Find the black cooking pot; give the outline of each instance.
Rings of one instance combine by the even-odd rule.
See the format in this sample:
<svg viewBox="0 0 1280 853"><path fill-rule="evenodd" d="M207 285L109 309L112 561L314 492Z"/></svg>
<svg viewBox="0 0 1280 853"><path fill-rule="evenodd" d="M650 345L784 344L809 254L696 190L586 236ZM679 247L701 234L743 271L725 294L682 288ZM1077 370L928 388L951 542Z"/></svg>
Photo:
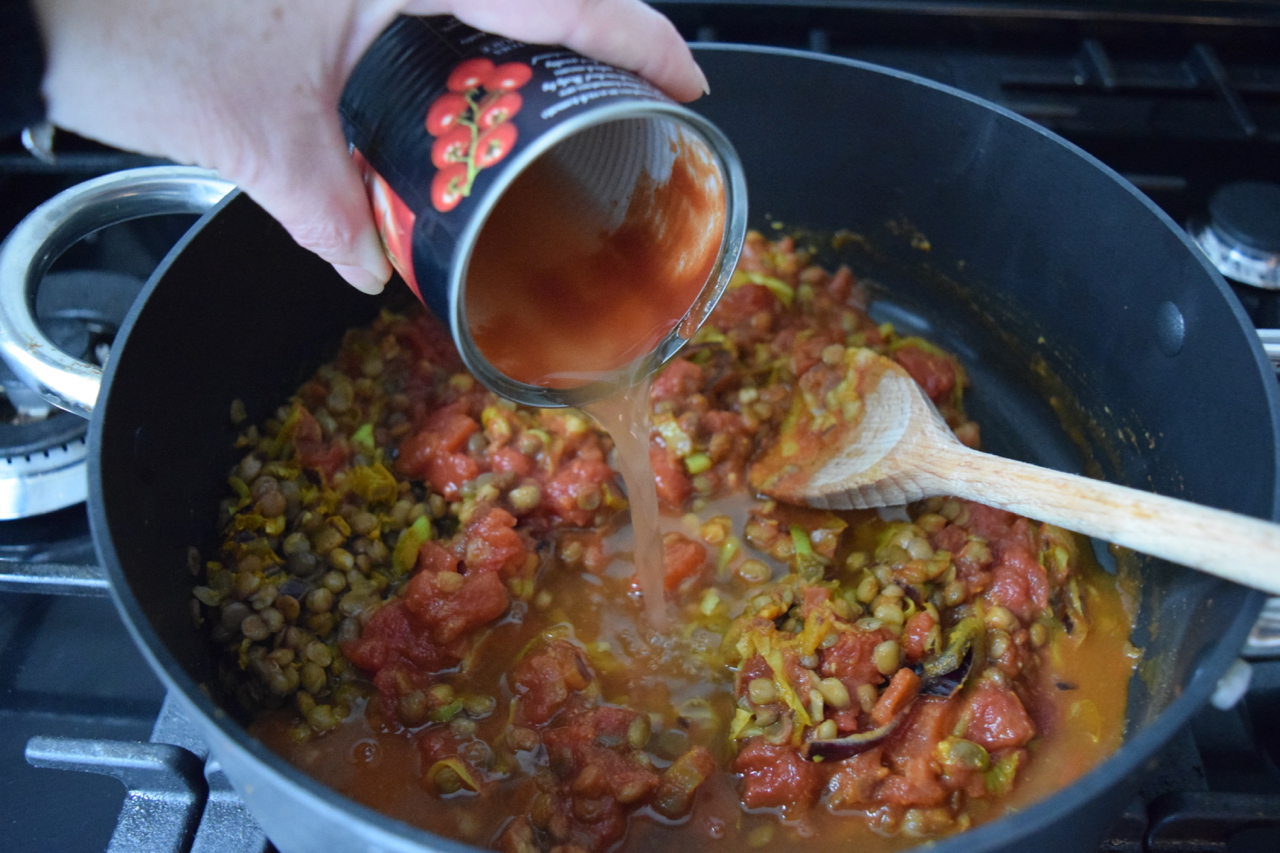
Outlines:
<svg viewBox="0 0 1280 853"><path fill-rule="evenodd" d="M959 354L975 381L970 413L983 424L989 450L1259 517L1277 516L1277 393L1260 346L1224 283L1165 214L1107 168L1036 125L960 92L867 64L783 51L714 46L697 50L715 93L695 105L729 135L745 162L756 228L806 229L823 248L835 229L847 229L826 260L847 262L888 296L876 305L877 318L924 333ZM177 246L151 281L118 339L92 419L89 515L122 617L276 846L284 851L467 849L351 803L289 766L249 736L205 688L214 684L211 653L189 616L188 548L214 544L216 510L233 463L231 401L239 398L252 421L264 418L336 347L342 330L372 317L380 301L357 294L244 196L233 194L215 207ZM1025 810L934 846L933 851L1090 851L1139 783L1145 761L1207 701L1261 607L1262 595L1178 567L1136 557L1141 579L1135 642L1145 654L1130 691L1127 742L1112 758L1069 787ZM199 206L226 189L206 176L183 183L155 179L149 192L101 185L97 194L134 216L158 193L166 210ZM22 370L65 403L97 378L77 368L64 380L27 364ZM25 323L9 292L0 303L9 359L21 367ZM37 279L74 227L44 224L51 237L27 258ZM0 287L12 292L17 249L0 255ZM99 211L71 215L82 230L104 218Z"/></svg>

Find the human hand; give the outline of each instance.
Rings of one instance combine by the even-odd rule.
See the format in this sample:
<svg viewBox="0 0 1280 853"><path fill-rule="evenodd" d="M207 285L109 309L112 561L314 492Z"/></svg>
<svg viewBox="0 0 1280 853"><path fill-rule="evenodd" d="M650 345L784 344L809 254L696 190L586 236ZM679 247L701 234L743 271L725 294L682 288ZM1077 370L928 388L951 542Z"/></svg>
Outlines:
<svg viewBox="0 0 1280 853"><path fill-rule="evenodd" d="M269 4L254 0L34 0L49 59L43 88L52 124L112 146L211 168L240 187L285 227L298 243L328 261L352 286L369 293L379 293L392 273L379 240L360 175L348 155L336 110L343 86L364 51L397 14L451 14L474 27L529 43L560 43L594 58L640 73L679 100L693 100L706 90L706 81L681 37L667 19L639 0L276 0Z"/></svg>

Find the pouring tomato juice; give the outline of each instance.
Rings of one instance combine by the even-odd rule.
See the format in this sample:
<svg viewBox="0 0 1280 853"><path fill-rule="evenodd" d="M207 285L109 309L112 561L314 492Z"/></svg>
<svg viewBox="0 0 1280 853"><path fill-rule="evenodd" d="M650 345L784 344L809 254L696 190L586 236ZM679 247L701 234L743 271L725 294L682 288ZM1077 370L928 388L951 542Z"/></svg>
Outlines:
<svg viewBox="0 0 1280 853"><path fill-rule="evenodd" d="M586 409L611 433L633 514L635 562L651 621L663 625L662 557L657 528L657 501L648 452L648 377L636 375L635 365L690 316L716 269L725 232L726 192L717 167L682 138L672 145L674 158L668 178L660 183L643 173L622 219L614 228L601 226L612 218L570 172L549 157L540 158L514 180L482 227L466 274L465 303L470 332L483 356L504 375L527 384L563 388L599 381L617 389Z"/></svg>
<svg viewBox="0 0 1280 853"><path fill-rule="evenodd" d="M227 537L196 591L197 606L224 654L224 686L251 715L250 730L290 761L356 800L441 834L504 850L680 850L713 838L735 849L805 850L817 840L876 851L898 849L997 817L1077 777L1120 743L1132 657L1125 600L1076 536L958 499L928 501L896 517L803 509L755 499L744 476L756 447L767 439L848 346L867 346L895 357L927 388L955 431L977 441L978 428L963 415L964 371L952 355L872 322L852 273L819 269L790 243L751 235L729 292L683 354L657 375L651 390L649 452L662 513L662 596L675 615L666 631L655 630L635 598L636 565L625 557L629 505L608 462L615 443L575 410L516 407L481 388L461 367L444 331L423 314L390 315L349 334L341 350L270 423L248 430L225 509Z"/></svg>
<svg viewBox="0 0 1280 853"><path fill-rule="evenodd" d="M483 225L466 272L465 303L470 332L482 353L498 370L517 381L549 387L571 387L607 377L649 352L684 319L715 271L724 234L726 213L724 188L716 170L681 141L668 179L659 183L643 172L620 223L611 228L604 225L616 214L603 209L565 168L549 157L540 158L514 180Z"/></svg>

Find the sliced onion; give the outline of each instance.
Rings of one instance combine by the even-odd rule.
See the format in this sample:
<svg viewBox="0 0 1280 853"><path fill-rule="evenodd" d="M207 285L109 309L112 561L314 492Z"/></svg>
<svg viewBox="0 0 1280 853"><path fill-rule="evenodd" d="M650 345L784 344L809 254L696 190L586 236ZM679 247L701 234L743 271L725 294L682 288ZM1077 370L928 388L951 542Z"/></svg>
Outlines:
<svg viewBox="0 0 1280 853"><path fill-rule="evenodd" d="M906 710L881 727L835 739L806 741L801 748L802 758L814 761L832 761L845 759L869 750L883 741L898 725L906 715Z"/></svg>
<svg viewBox="0 0 1280 853"><path fill-rule="evenodd" d="M801 748L802 757L809 760L833 761L845 759L869 750L883 741L899 724L905 717L914 703L914 699L886 724L877 728L839 738L806 741ZM923 676L921 687L917 695L951 697L961 689L973 666L974 652L970 644L955 668L947 672Z"/></svg>
<svg viewBox="0 0 1280 853"><path fill-rule="evenodd" d="M919 695L950 697L955 695L961 689L973 667L974 657L974 650L971 644L966 650L958 665L953 669L947 672L924 676Z"/></svg>

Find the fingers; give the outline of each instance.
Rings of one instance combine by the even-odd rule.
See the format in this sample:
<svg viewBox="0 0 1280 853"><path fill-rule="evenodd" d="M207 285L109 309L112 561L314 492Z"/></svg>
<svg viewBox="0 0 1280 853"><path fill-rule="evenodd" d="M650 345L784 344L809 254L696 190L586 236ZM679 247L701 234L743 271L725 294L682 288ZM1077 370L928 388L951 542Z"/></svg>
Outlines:
<svg viewBox="0 0 1280 853"><path fill-rule="evenodd" d="M149 153L214 169L244 189L300 243L334 265L347 281L365 292L379 292L392 273L380 245L361 178L348 156L336 109L343 79L336 58L348 16L337 2L318 8L304 0L275 0L273 13L246 0L207 4L149 0L39 0L50 58L45 83L51 120L66 128L116 147ZM137 26L115 27L117 20L132 20Z"/></svg>
<svg viewBox="0 0 1280 853"><path fill-rule="evenodd" d="M650 80L677 100L691 101L710 91L708 83L685 41L667 18L638 0L584 0L581 13L561 43L581 53L635 72Z"/></svg>
<svg viewBox="0 0 1280 853"><path fill-rule="evenodd" d="M452 14L476 28L532 43L562 44L581 53L640 74L678 100L692 101L708 90L706 79L681 36L669 20L640 0L372 0L358 7L348 33L343 65L348 70L387 23L399 12L410 14ZM323 136L307 135L285 153L258 166L253 180L240 180L241 186L285 226L299 243L329 261L348 282L364 292L379 293L392 272L378 237L360 176L349 158L336 121L326 121L328 141L322 145Z"/></svg>
<svg viewBox="0 0 1280 853"><path fill-rule="evenodd" d="M450 11L461 20L479 29L538 44L561 44L588 56L640 74L679 101L692 101L709 91L706 78L694 59L688 46L668 19L640 0L453 0ZM436 0L412 0L404 7L408 12L427 13L442 5Z"/></svg>
<svg viewBox="0 0 1280 853"><path fill-rule="evenodd" d="M299 125L313 132L296 139L279 141L256 153L251 175L227 175L285 227L298 244L327 260L348 283L367 294L381 293L392 272L375 227L362 179L350 158L335 119Z"/></svg>
<svg viewBox="0 0 1280 853"><path fill-rule="evenodd" d="M562 44L597 59L640 73L678 99L691 101L707 89L705 79L673 24L640 0L370 0L316 5L302 0L276 0L269 14L251 0L211 4L171 3L164 0L114 0L110 5L86 0L39 0L38 7L51 58L45 83L52 118L61 125L109 144L214 168L241 187L284 226L301 245L333 264L346 280L365 292L379 292L392 273L381 247L361 177L348 156L336 113L337 100L350 67L397 12L453 14L475 27L533 43ZM139 21L139 28L114 26L124 19Z"/></svg>
<svg viewBox="0 0 1280 853"><path fill-rule="evenodd" d="M667 18L638 0L596 0L582 3L582 13L562 40L564 45L581 53L638 73L653 82L677 100L692 101L709 91L708 83L685 41Z"/></svg>

